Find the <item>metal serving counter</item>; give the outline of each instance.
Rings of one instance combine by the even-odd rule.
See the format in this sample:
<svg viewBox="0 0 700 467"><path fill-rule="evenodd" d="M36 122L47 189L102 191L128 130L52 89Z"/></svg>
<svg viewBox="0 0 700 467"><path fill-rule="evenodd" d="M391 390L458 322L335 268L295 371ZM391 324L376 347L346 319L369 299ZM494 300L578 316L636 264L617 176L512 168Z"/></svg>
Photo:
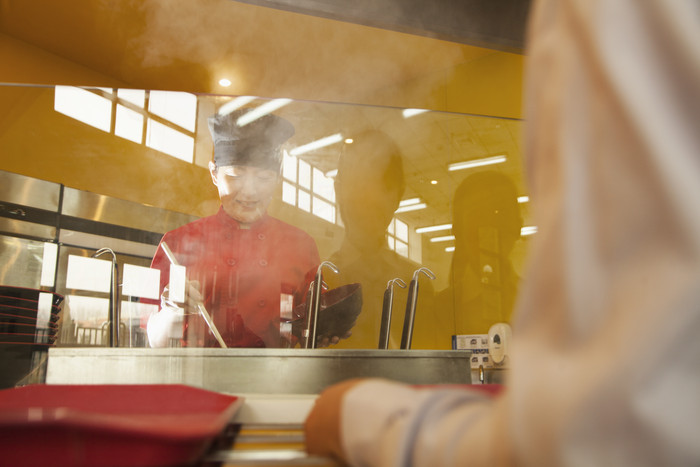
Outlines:
<svg viewBox="0 0 700 467"><path fill-rule="evenodd" d="M470 351L400 350L291 349L233 349L193 348L150 349L136 348L69 348L57 347L50 349L46 380L47 384L185 384L215 391L237 394L317 394L331 384L354 377L382 377L411 384L470 384Z"/></svg>
<svg viewBox="0 0 700 467"><path fill-rule="evenodd" d="M243 396L244 403L230 424L201 459L200 466L238 466L247 465L286 466L337 466L333 460L309 455L305 452L302 425L319 392L331 384L354 377L382 377L412 384L467 384L471 382L470 351L303 349L243 349L181 348L160 349L126 348L74 348L56 347L49 350L46 384L185 384L215 391Z"/></svg>

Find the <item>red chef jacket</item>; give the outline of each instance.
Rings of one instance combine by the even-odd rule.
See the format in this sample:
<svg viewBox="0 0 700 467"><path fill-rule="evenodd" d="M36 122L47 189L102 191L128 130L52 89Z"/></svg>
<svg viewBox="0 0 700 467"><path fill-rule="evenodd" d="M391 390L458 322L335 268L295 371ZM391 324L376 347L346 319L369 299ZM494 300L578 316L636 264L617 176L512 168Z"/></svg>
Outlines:
<svg viewBox="0 0 700 467"><path fill-rule="evenodd" d="M228 347L277 347L289 345L280 335L280 303L293 301L293 307L303 302L320 261L315 241L302 230L267 215L244 229L221 208L216 215L203 218L166 233L161 241L166 243L174 254L179 264L187 268L187 280L198 280L205 306ZM214 347L220 346L200 315L187 315L185 319L184 345ZM151 267L161 270L160 294L170 282L170 262L160 246L153 259Z"/></svg>

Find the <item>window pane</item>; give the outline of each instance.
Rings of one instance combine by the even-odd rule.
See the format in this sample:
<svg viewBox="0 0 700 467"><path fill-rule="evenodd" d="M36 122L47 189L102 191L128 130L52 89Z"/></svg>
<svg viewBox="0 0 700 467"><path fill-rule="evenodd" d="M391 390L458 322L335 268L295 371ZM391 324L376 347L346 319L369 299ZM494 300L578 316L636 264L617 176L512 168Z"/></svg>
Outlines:
<svg viewBox="0 0 700 467"><path fill-rule="evenodd" d="M286 203L292 205L296 205L296 187L288 182L283 182L282 200Z"/></svg>
<svg viewBox="0 0 700 467"><path fill-rule="evenodd" d="M311 167L306 161L299 159L299 180L298 182L301 187L311 190Z"/></svg>
<svg viewBox="0 0 700 467"><path fill-rule="evenodd" d="M395 241L394 237L388 236L386 238L389 249L394 250L395 245Z"/></svg>
<svg viewBox="0 0 700 467"><path fill-rule="evenodd" d="M313 214L329 222L334 223L335 221L335 207L331 204L317 197L313 197Z"/></svg>
<svg viewBox="0 0 700 467"><path fill-rule="evenodd" d="M397 219L392 219L388 227L388 232L390 235L394 235L394 227L396 220Z"/></svg>
<svg viewBox="0 0 700 467"><path fill-rule="evenodd" d="M195 96L189 93L162 91L151 91L149 101L149 111L174 123L190 131L194 131L195 127L197 101Z"/></svg>
<svg viewBox="0 0 700 467"><path fill-rule="evenodd" d="M298 207L303 210L309 212L310 212L310 197L309 193L299 190L298 195Z"/></svg>
<svg viewBox="0 0 700 467"><path fill-rule="evenodd" d="M314 193L324 198L333 202L335 201L335 197L333 179L325 176L323 172L316 168L313 168L313 189Z"/></svg>
<svg viewBox="0 0 700 467"><path fill-rule="evenodd" d="M145 90L125 89L118 89L117 94L118 97L135 105L141 108L144 108L145 100Z"/></svg>
<svg viewBox="0 0 700 467"><path fill-rule="evenodd" d="M283 176L284 178L293 182L296 182L297 178L297 172L296 174L297 165L297 161L296 157L288 155L288 154L285 150L283 158Z"/></svg>
<svg viewBox="0 0 700 467"><path fill-rule="evenodd" d="M405 243L398 240L396 242L396 246L395 251L399 254L405 257L408 257L408 245Z"/></svg>
<svg viewBox="0 0 700 467"><path fill-rule="evenodd" d="M117 109L115 127L115 133L116 135L139 144L141 144L143 139L143 115L130 109L118 104Z"/></svg>
<svg viewBox="0 0 700 467"><path fill-rule="evenodd" d="M111 120L111 101L91 92L75 87L56 86L55 91L55 99L54 108L56 111L94 127L106 132L110 132Z"/></svg>
<svg viewBox="0 0 700 467"><path fill-rule="evenodd" d="M408 229L407 224L397 219L395 221L396 225L395 230L396 228L396 237L400 240L407 243L408 241Z"/></svg>
<svg viewBox="0 0 700 467"><path fill-rule="evenodd" d="M165 153L182 160L191 163L193 160L194 142L193 138L171 128L149 119L148 121L147 140L147 146Z"/></svg>

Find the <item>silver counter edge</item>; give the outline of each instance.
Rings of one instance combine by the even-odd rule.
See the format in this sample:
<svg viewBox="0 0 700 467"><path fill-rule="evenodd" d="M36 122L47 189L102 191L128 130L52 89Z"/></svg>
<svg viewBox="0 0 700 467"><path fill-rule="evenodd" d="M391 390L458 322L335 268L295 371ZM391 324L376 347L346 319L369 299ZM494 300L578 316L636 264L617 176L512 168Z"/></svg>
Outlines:
<svg viewBox="0 0 700 467"><path fill-rule="evenodd" d="M85 347L81 348L56 347L49 350L46 384L184 384L215 391L236 394L318 394L326 387L337 382L356 377L380 377L410 384L471 384L470 358L471 354L468 350L368 350L342 349L235 349L189 348L158 349Z"/></svg>

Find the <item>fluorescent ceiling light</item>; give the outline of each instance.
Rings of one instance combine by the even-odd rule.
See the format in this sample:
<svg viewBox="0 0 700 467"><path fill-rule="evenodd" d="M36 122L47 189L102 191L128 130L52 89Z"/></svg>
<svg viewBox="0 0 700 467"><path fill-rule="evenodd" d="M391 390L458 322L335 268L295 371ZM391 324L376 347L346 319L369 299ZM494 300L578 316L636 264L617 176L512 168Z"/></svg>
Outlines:
<svg viewBox="0 0 700 467"><path fill-rule="evenodd" d="M236 110L242 107L257 98L254 96L239 96L223 105L218 112L219 115L223 116L227 115Z"/></svg>
<svg viewBox="0 0 700 467"><path fill-rule="evenodd" d="M440 225L428 226L415 229L415 232L421 234L421 233L425 233L445 230L449 230L452 228L452 224L444 224Z"/></svg>
<svg viewBox="0 0 700 467"><path fill-rule="evenodd" d="M408 206L412 205L417 204L420 202L420 198L409 198L411 199L401 200L399 206L401 207Z"/></svg>
<svg viewBox="0 0 700 467"><path fill-rule="evenodd" d="M290 151L290 155L296 156L318 149L324 147L337 143L343 140L342 134L338 133L337 134L331 135L309 143L295 148Z"/></svg>
<svg viewBox="0 0 700 467"><path fill-rule="evenodd" d="M430 111L426 109L421 109L409 108L408 109L404 109L402 112L404 119L408 118Z"/></svg>
<svg viewBox="0 0 700 467"><path fill-rule="evenodd" d="M434 237L430 239L430 242L434 242L432 243L438 242L451 241L455 240L455 236L453 235L450 235L446 236Z"/></svg>
<svg viewBox="0 0 700 467"><path fill-rule="evenodd" d="M453 246L449 247L446 247L445 250L447 252L453 252L455 251L455 247Z"/></svg>
<svg viewBox="0 0 700 467"><path fill-rule="evenodd" d="M418 203L400 207L396 209L395 213L400 213L418 210L424 209L428 206L427 205L426 203Z"/></svg>
<svg viewBox="0 0 700 467"><path fill-rule="evenodd" d="M529 202L529 196L520 196L517 198L517 202L520 203L524 203Z"/></svg>
<svg viewBox="0 0 700 467"><path fill-rule="evenodd" d="M531 235L537 232L537 227L535 226L525 226L521 228L521 236L526 236Z"/></svg>
<svg viewBox="0 0 700 467"><path fill-rule="evenodd" d="M268 102L250 111L238 118L237 125L242 127L282 107L287 105L292 102L293 99L283 98L281 99L276 99Z"/></svg>
<svg viewBox="0 0 700 467"><path fill-rule="evenodd" d="M450 164L448 166L448 171L452 171L461 170L483 166L495 164L502 163L506 161L506 155L499 155L485 158L459 162Z"/></svg>

